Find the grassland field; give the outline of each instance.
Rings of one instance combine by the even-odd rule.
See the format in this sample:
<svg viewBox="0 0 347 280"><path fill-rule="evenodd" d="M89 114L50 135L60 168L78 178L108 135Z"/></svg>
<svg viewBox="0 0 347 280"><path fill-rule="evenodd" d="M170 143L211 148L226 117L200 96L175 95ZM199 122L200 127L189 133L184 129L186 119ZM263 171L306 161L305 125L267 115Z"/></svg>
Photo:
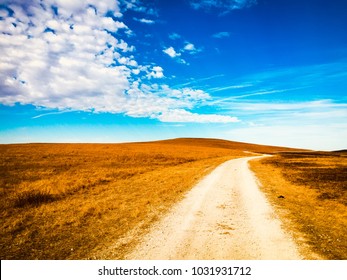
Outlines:
<svg viewBox="0 0 347 280"><path fill-rule="evenodd" d="M175 203L206 174L228 159L249 156L249 152L275 154L275 156L262 161L255 161L251 166L262 182L264 191L287 222L287 226L299 232L303 242L327 259L346 258L346 179L347 161L344 153L328 153L329 156L314 154L309 156L294 149L256 145L212 139L191 139L187 138L144 143L112 144L34 144L0 145L0 209L1 213L0 254L1 259L121 259L137 243L152 224ZM316 225L311 220L315 220L324 212L329 222ZM297 211L306 214L297 218ZM280 179L283 184L278 185ZM278 199L281 194L284 198ZM313 192L312 196L306 195Z"/></svg>
<svg viewBox="0 0 347 280"><path fill-rule="evenodd" d="M276 208L287 230L296 234L296 239L304 253L311 252L312 258L333 259L347 259L347 152L286 152L258 161L252 161L251 166L262 184L261 189Z"/></svg>

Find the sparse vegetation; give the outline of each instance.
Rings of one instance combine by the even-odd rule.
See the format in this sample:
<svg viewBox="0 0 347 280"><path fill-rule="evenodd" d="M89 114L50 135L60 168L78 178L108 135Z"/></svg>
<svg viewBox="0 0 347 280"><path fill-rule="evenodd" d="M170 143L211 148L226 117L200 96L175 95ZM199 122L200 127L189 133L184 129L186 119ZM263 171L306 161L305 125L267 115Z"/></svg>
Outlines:
<svg viewBox="0 0 347 280"><path fill-rule="evenodd" d="M44 203L48 203L53 201L57 199L57 196L55 196L49 193L47 193L43 191L25 191L27 192L19 193L18 195L14 202L14 207L38 206Z"/></svg>
<svg viewBox="0 0 347 280"><path fill-rule="evenodd" d="M312 250L323 259L347 259L347 154L342 152L309 152L299 153L291 152L280 154L273 157L264 159L260 161L252 161L251 166L262 183L264 191L272 203L277 206L278 213L285 218L286 226L292 230L292 232L297 232L297 240L302 243L303 249L307 243Z"/></svg>
<svg viewBox="0 0 347 280"><path fill-rule="evenodd" d="M250 155L242 151L261 152L271 152L280 148L253 145L219 140L178 139L174 140L146 143L120 144L46 144L0 145L0 184L1 238L0 253L1 259L71 259L106 258L121 259L125 252L131 248L151 224L174 203L178 201L202 176L227 159ZM131 240L126 239L129 232L133 232Z"/></svg>

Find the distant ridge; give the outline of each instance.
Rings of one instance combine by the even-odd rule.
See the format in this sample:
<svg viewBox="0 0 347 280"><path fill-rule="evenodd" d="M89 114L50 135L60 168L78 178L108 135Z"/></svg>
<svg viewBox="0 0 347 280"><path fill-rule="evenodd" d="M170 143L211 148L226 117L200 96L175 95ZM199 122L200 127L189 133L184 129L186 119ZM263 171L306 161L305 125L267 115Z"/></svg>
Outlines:
<svg viewBox="0 0 347 280"><path fill-rule="evenodd" d="M113 142L105 143L92 143L94 142L86 143L38 143L40 142L32 143L22 143L4 144L0 144L0 146L36 146L53 146L51 145L62 146L66 145L79 147L88 146L129 145L154 145L158 144L163 145L172 145L174 149L174 147L182 146L197 147L215 148L235 150L263 154L272 154L284 152L312 152L314 151L305 149L276 146L257 144L220 139L212 138L175 138L171 139L159 140L151 141L131 142L111 143ZM341 151L335 151L338 152L346 152L347 150L343 150Z"/></svg>
<svg viewBox="0 0 347 280"><path fill-rule="evenodd" d="M166 144L174 145L197 146L210 147L230 149L237 150L242 150L257 153L269 153L269 154L281 152L298 152L309 151L309 150L293 148L265 145L256 144L241 142L220 139L208 138L176 138L172 139L154 141L151 143Z"/></svg>
<svg viewBox="0 0 347 280"><path fill-rule="evenodd" d="M347 149L343 149L343 150L332 151L335 153L347 153Z"/></svg>

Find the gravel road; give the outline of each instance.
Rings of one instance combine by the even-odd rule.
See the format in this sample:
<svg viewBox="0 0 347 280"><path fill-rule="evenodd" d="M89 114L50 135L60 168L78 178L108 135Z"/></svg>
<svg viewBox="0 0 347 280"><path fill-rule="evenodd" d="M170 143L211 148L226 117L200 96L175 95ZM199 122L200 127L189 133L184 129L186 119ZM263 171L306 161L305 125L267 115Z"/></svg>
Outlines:
<svg viewBox="0 0 347 280"><path fill-rule="evenodd" d="M227 161L219 166L201 181L188 193L184 199L173 207L170 212L154 225L149 233L135 249L125 258L146 260L153 259L169 260L174 259L190 259L194 260L213 259L237 259L258 260L262 259L275 260L303 259L298 250L290 234L281 229L281 222L276 216L271 206L259 189L257 181L254 175L248 168L248 161L258 157L248 157Z"/></svg>

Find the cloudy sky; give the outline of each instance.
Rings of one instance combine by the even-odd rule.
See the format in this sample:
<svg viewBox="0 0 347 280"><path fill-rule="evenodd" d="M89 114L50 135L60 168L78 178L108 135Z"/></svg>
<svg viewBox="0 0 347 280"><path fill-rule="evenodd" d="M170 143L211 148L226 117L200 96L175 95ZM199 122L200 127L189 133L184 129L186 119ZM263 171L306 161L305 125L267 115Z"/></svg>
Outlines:
<svg viewBox="0 0 347 280"><path fill-rule="evenodd" d="M109 142L142 141L181 137L209 137L256 143L327 150L347 149L347 0L183 0L168 1L122 0L31 0L0 0L0 143L47 142Z"/></svg>

